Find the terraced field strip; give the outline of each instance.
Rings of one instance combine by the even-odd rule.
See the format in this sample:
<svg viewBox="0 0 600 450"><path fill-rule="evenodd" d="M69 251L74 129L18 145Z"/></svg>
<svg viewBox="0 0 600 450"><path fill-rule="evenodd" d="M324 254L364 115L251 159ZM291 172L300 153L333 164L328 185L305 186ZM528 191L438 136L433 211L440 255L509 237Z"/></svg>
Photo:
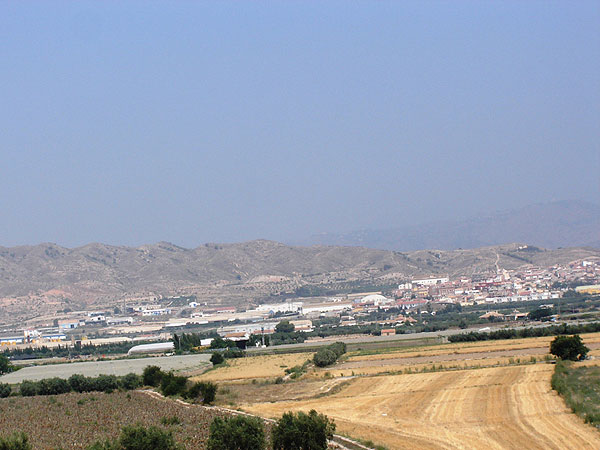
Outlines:
<svg viewBox="0 0 600 450"><path fill-rule="evenodd" d="M549 386L554 367L550 364L527 365L473 370L357 378L339 392L329 396L307 400L242 405L245 410L268 417L277 417L286 411L315 409L333 418L338 426L338 431L359 438L368 439L392 449L438 449L461 448L499 449L514 448L549 449L600 449L600 433L584 423L567 409L563 401Z"/></svg>
<svg viewBox="0 0 600 450"><path fill-rule="evenodd" d="M313 353L293 353L291 354L284 354L264 355L233 359L228 359L226 366L216 368L196 377L191 380L227 381L244 380L259 378L268 378L281 376L285 376L285 369L298 365L302 365L307 359L312 359Z"/></svg>
<svg viewBox="0 0 600 450"><path fill-rule="evenodd" d="M384 353L377 353L369 354L369 350L348 353L347 361L363 361L408 358L426 356L435 356L452 354L457 355L469 353L480 353L501 351L535 349L549 349L550 343L554 338L554 336L547 337L512 339L489 341L444 344L424 347L415 349L390 349ZM600 344L600 333L590 333L581 335L586 345Z"/></svg>

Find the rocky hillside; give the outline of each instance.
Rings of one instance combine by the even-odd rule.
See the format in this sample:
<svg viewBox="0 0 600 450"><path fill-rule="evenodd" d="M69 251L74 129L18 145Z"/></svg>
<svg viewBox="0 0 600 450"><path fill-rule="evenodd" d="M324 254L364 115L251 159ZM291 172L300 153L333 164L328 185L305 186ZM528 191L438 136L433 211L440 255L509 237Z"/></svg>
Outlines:
<svg viewBox="0 0 600 450"><path fill-rule="evenodd" d="M513 268L528 264L544 266L600 255L600 250L580 248L546 250L533 247L521 248L516 244L482 248L470 250L397 252L356 247L322 246L300 247L289 246L275 242L262 240L235 244L207 244L190 250L165 242L135 248L100 244L93 244L71 249L52 244L6 248L0 247L0 297L5 298L33 295L51 295L75 298L79 300L118 297L146 292L153 292L164 295L198 290L201 286L249 285L280 278L293 279L299 284L325 278L326 274L335 273L338 279L374 279L393 275L394 278L433 274L466 274L495 270L496 261L502 268Z"/></svg>

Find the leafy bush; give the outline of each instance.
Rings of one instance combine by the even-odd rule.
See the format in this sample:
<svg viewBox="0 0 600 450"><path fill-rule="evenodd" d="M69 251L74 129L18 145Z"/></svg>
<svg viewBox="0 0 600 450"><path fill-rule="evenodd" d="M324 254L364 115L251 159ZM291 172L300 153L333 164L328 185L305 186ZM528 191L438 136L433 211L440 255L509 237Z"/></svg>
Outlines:
<svg viewBox="0 0 600 450"><path fill-rule="evenodd" d="M264 424L260 419L253 417L240 415L227 418L215 418L210 427L210 435L207 444L208 450L263 450L266 444L264 428Z"/></svg>
<svg viewBox="0 0 600 450"><path fill-rule="evenodd" d="M550 353L564 360L570 360L575 361L584 359L589 351L589 348L584 345L579 335L575 335L573 336L558 336L551 342L550 349Z"/></svg>
<svg viewBox="0 0 600 450"><path fill-rule="evenodd" d="M224 358L220 353L214 352L216 353L213 353L210 359L210 362L214 365L222 364L224 362Z"/></svg>
<svg viewBox="0 0 600 450"><path fill-rule="evenodd" d="M316 366L321 367L325 367L332 364L336 362L337 358L336 354L331 350L327 348L322 348L317 351L313 357L313 360Z"/></svg>
<svg viewBox="0 0 600 450"><path fill-rule="evenodd" d="M134 373L129 373L119 379L119 384L122 389L127 390L133 390L138 388L141 384L141 377Z"/></svg>
<svg viewBox="0 0 600 450"><path fill-rule="evenodd" d="M67 393L71 391L71 388L67 380L56 377L53 378L45 379L40 380L37 384L36 390L38 395L55 395Z"/></svg>
<svg viewBox="0 0 600 450"><path fill-rule="evenodd" d="M74 374L69 377L68 382L72 390L79 393L94 391L94 383L89 378L84 376L80 374Z"/></svg>
<svg viewBox="0 0 600 450"><path fill-rule="evenodd" d="M99 375L98 377L90 379L93 381L95 391L111 392L119 388L119 382L118 378L114 375Z"/></svg>
<svg viewBox="0 0 600 450"><path fill-rule="evenodd" d="M316 366L321 367L325 367L329 365L334 364L340 356L346 352L346 344L342 342L336 342L325 347L320 349L314 354L313 360Z"/></svg>
<svg viewBox="0 0 600 450"><path fill-rule="evenodd" d="M272 431L272 441L274 450L326 450L328 445L327 441L332 438L335 430L335 424L323 414L318 414L314 409L307 414L301 411L296 414L287 411L277 422Z"/></svg>
<svg viewBox="0 0 600 450"><path fill-rule="evenodd" d="M168 372L170 373L163 374L162 379L160 385L161 392L166 396L170 396L182 394L186 391L187 377L177 376L172 372Z"/></svg>
<svg viewBox="0 0 600 450"><path fill-rule="evenodd" d="M5 398L11 395L11 386L8 384L0 383L0 398Z"/></svg>
<svg viewBox="0 0 600 450"><path fill-rule="evenodd" d="M20 383L20 387L19 391L22 396L34 396L38 394L38 392L37 383L27 380L25 380Z"/></svg>
<svg viewBox="0 0 600 450"><path fill-rule="evenodd" d="M213 383L209 382L197 382L190 387L183 395L186 399L192 400L201 399L202 403L209 404L213 402L215 398L217 390L217 385Z"/></svg>
<svg viewBox="0 0 600 450"><path fill-rule="evenodd" d="M171 431L166 431L153 426L146 428L140 424L135 426L127 426L123 428L118 440L113 441L98 442L87 448L89 450L179 450L180 448L175 441Z"/></svg>
<svg viewBox="0 0 600 450"><path fill-rule="evenodd" d="M148 366L144 368L142 377L143 385L148 386L156 387L160 385L162 378L164 374L158 366Z"/></svg>
<svg viewBox="0 0 600 450"><path fill-rule="evenodd" d="M336 355L337 358L341 357L342 355L346 353L346 344L343 342L336 342L328 346L329 349L333 351Z"/></svg>
<svg viewBox="0 0 600 450"><path fill-rule="evenodd" d="M28 441L28 437L23 433L18 433L20 434L15 434L7 438L0 437L0 450L31 450L32 448Z"/></svg>

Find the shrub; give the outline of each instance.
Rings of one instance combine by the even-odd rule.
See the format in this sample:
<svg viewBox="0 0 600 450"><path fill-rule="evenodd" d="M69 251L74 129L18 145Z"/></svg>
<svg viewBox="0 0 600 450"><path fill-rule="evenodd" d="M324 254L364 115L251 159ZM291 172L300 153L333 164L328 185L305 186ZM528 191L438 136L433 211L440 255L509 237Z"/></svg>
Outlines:
<svg viewBox="0 0 600 450"><path fill-rule="evenodd" d="M163 374L162 379L160 385L161 392L166 396L170 396L175 395L182 394L186 391L187 378L180 376L175 376L172 371L166 374Z"/></svg>
<svg viewBox="0 0 600 450"><path fill-rule="evenodd" d="M20 383L20 388L19 388L21 396L34 396L38 394L38 388L37 383L27 380L25 380Z"/></svg>
<svg viewBox="0 0 600 450"><path fill-rule="evenodd" d="M11 395L11 386L8 384L0 383L0 398L5 398Z"/></svg>
<svg viewBox="0 0 600 450"><path fill-rule="evenodd" d="M584 345L579 335L575 335L573 336L558 336L551 342L550 349L550 353L564 360L571 360L573 361L585 359L588 352L589 348Z"/></svg>
<svg viewBox="0 0 600 450"><path fill-rule="evenodd" d="M265 439L264 424L260 419L253 417L239 415L228 418L215 418L211 424L210 429L210 435L207 444L208 450L264 450L266 441Z"/></svg>
<svg viewBox="0 0 600 450"><path fill-rule="evenodd" d="M328 346L329 349L333 351L336 355L337 358L341 357L342 355L346 353L346 344L343 342L336 342Z"/></svg>
<svg viewBox="0 0 600 450"><path fill-rule="evenodd" d="M187 399L192 400L201 399L202 403L209 404L213 402L215 398L217 390L217 385L213 383L209 382L197 382L191 386L189 390L182 395Z"/></svg>
<svg viewBox="0 0 600 450"><path fill-rule="evenodd" d="M111 392L119 388L119 381L115 375L99 375L98 377L92 378L94 389L92 390L107 392Z"/></svg>
<svg viewBox="0 0 600 450"><path fill-rule="evenodd" d="M133 390L139 387L141 383L141 377L134 373L129 373L121 378L119 381L120 386L125 390Z"/></svg>
<svg viewBox="0 0 600 450"><path fill-rule="evenodd" d="M37 395L54 395L63 394L71 391L71 388L67 380L56 377L52 378L40 380L37 384Z"/></svg>
<svg viewBox="0 0 600 450"><path fill-rule="evenodd" d="M162 378L164 374L158 366L146 366L143 372L142 378L144 386L151 386L156 387L160 385Z"/></svg>
<svg viewBox="0 0 600 450"><path fill-rule="evenodd" d="M323 414L318 414L314 409L307 414L301 411L296 414L287 411L277 422L272 431L272 441L274 450L326 450L328 445L328 439L331 439L335 430L335 424Z"/></svg>
<svg viewBox="0 0 600 450"><path fill-rule="evenodd" d="M0 450L31 450L32 448L28 441L28 437L23 433L18 433L20 434L15 434L7 438L0 437Z"/></svg>
<svg viewBox="0 0 600 450"><path fill-rule="evenodd" d="M313 357L313 360L316 366L321 367L325 367L335 363L337 359L336 355L333 351L328 348L322 348L317 351Z"/></svg>
<svg viewBox="0 0 600 450"><path fill-rule="evenodd" d="M154 426L147 428L141 425L135 426L128 426L124 427L117 441L112 441L98 442L89 447L88 450L178 450L181 448L176 444L171 431L162 430Z"/></svg>
<svg viewBox="0 0 600 450"><path fill-rule="evenodd" d="M69 377L68 382L72 390L79 393L88 392L94 390L94 384L91 379L80 374L74 374Z"/></svg>
<svg viewBox="0 0 600 450"><path fill-rule="evenodd" d="M11 372L13 371L13 367L9 360L6 356L2 355L0 355L0 375Z"/></svg>
<svg viewBox="0 0 600 450"><path fill-rule="evenodd" d="M210 359L210 362L214 365L222 364L224 362L224 358L220 353L216 352L214 353L213 353Z"/></svg>

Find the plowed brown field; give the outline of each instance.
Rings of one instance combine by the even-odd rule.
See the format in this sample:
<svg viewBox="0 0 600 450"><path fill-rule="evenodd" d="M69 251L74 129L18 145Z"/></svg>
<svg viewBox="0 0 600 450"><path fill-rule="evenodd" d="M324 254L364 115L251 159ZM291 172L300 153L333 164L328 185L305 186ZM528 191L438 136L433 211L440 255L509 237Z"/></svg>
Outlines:
<svg viewBox="0 0 600 450"><path fill-rule="evenodd" d="M516 448L539 449L600 449L600 433L583 422L569 411L562 400L549 386L554 367L551 363L470 370L358 378L338 393L325 397L306 400L245 405L244 409L263 416L276 417L289 410L308 410L313 408L335 419L339 431L363 439L368 439L392 449L499 449Z"/></svg>

